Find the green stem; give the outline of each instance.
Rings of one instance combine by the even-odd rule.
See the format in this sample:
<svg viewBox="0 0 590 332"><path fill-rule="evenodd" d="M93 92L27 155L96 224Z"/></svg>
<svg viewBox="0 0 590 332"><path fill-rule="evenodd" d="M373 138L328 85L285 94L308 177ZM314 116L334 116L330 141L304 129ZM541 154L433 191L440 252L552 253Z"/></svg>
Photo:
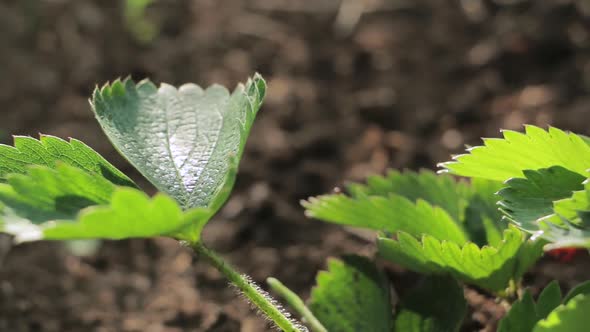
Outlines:
<svg viewBox="0 0 590 332"><path fill-rule="evenodd" d="M504 290L500 292L496 293L499 304L503 306L507 311L509 311L513 303L522 298L522 286L513 279L510 278L508 287Z"/></svg>
<svg viewBox="0 0 590 332"><path fill-rule="evenodd" d="M292 308L300 314L304 321L309 327L310 325L312 331L317 332L327 332L327 330L308 308L300 297L289 289L283 284L278 280L274 278L268 278L267 282L273 290L279 294Z"/></svg>
<svg viewBox="0 0 590 332"><path fill-rule="evenodd" d="M306 329L285 315L285 314L276 304L265 291L251 281L250 278L239 273L235 270L215 252L200 243L194 243L190 245L194 251L206 259L234 285L255 305L280 328L286 332L304 332Z"/></svg>

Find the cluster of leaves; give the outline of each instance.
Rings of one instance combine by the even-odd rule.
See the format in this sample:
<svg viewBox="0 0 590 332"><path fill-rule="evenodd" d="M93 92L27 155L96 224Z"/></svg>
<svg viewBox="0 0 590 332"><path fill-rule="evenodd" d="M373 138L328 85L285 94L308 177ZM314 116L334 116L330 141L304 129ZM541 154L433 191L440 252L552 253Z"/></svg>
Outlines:
<svg viewBox="0 0 590 332"><path fill-rule="evenodd" d="M202 228L228 198L234 183L238 164L251 126L263 100L266 88L264 80L257 75L245 85L241 85L231 94L223 87L215 85L204 90L193 84L186 84L177 89L165 84L158 88L148 80L136 84L130 79L114 82L94 91L92 107L100 124L114 145L160 192L151 198L142 191L125 175L84 143L74 139L67 141L51 136L43 136L38 140L28 137L15 137L13 146L0 145L0 231L15 235L16 241L53 240L94 238L119 239L138 237L167 236L198 243Z"/></svg>
<svg viewBox="0 0 590 332"><path fill-rule="evenodd" d="M338 194L316 197L304 202L308 216L344 225L369 228L379 232L377 243L380 256L419 273L430 275L451 275L460 280L497 293L503 292L512 280L517 281L542 253L541 242L528 240L516 227L508 227L501 220L494 194L501 186L500 181L476 180L470 183L456 180L449 175L437 175L429 171L400 173L392 170L386 177L373 176L369 178L367 185L351 185L348 189L350 195Z"/></svg>
<svg viewBox="0 0 590 332"><path fill-rule="evenodd" d="M485 145L442 165L448 173L472 178L469 182L450 175L430 172L391 172L386 176L371 176L365 185L351 184L345 194L319 196L303 202L308 216L343 225L371 229L377 233L378 256L425 276L414 289L392 296L389 278L367 257L349 256L328 262L328 270L320 272L307 305L276 279L269 279L270 286L285 298L314 331L458 331L467 310L461 283L473 285L505 299L512 299L519 291L520 279L542 254L543 248L590 247L590 187L587 170L590 165L590 139L553 128L547 131L530 125L524 134L506 130L503 139L485 140ZM92 238L119 239L139 237L167 236L190 243L195 250L206 257L257 306L285 331L305 331L281 311L271 299L248 279L240 275L200 242L201 230L229 197L248 135L266 92L265 81L257 75L232 93L220 86L214 85L204 90L197 85L187 84L177 88L164 84L158 87L149 81L118 80L95 90L91 103L99 123L113 144L143 176L160 191L151 198L130 179L84 143L74 139L67 141L51 136L41 136L39 140L28 137L15 137L13 146L0 145L0 231L14 235L17 242ZM583 331L584 312L590 309L590 284L586 283L575 289L563 299L555 283L542 292L536 304L527 292L513 306L500 325L500 331Z"/></svg>
<svg viewBox="0 0 590 332"><path fill-rule="evenodd" d="M504 139L486 139L483 146L469 149L469 154L456 156L454 161L441 164L444 169L439 175L429 171L413 172L392 171L386 176L370 176L365 185L352 184L347 187L346 194L340 193L315 197L302 202L308 216L341 225L371 229L377 232L377 249L380 257L425 276L424 285L403 296L396 306L384 299L377 301L375 295L369 306L357 299L369 297L361 294L366 289L381 287L383 293L389 292L370 261L363 262L363 268L346 260L329 264L329 273L321 272L309 302L310 310L328 330L417 331L457 331L465 312L465 304L459 282L472 285L508 300L520 293L520 279L542 254L544 249L572 247L590 248L590 190L587 179L590 166L590 139L554 128L547 130L528 125L525 133L504 130ZM585 328L580 317L588 305L585 295L569 296L562 301L557 284L552 284L543 292L536 307L529 293L525 293L502 322L500 331L581 331ZM387 328L373 323L369 327L355 328L363 318L358 311L370 307L373 312L384 313L378 324L389 324ZM469 182L456 178L450 174L472 178ZM362 270L368 277L364 279L356 278ZM583 285L577 293L585 293L589 286Z"/></svg>
<svg viewBox="0 0 590 332"><path fill-rule="evenodd" d="M468 177L504 181L505 185L499 193L502 199L499 204L506 218L526 232L551 241L550 248L576 247L590 248L590 208L588 180L590 165L590 138L553 128L546 130L533 126L527 126L525 133L510 131L503 131L504 139L486 139L483 146L470 149L468 154L455 157L455 161L442 164L450 173Z"/></svg>
<svg viewBox="0 0 590 332"><path fill-rule="evenodd" d="M555 332L559 331L578 332L586 331L588 325L583 322L588 320L587 313L590 312L590 280L579 285L570 291L566 296L562 298L561 291L557 282L550 283L540 294L536 303L528 291L516 302L513 305L510 311L499 324L498 332L522 331L525 332Z"/></svg>
<svg viewBox="0 0 590 332"><path fill-rule="evenodd" d="M328 262L328 270L320 272L317 277L317 285L313 288L307 304L276 279L270 277L267 282L275 292L279 294L299 313L303 320L314 332L337 331L349 332L360 331L429 332L446 332L459 331L468 308L464 298L462 285L452 276L433 275L422 278L413 288L397 296L392 296L391 287L387 278L369 258L358 256L346 256L341 259L333 259ZM554 281L542 290L536 303L528 290L513 304L509 312L499 323L497 332L587 332L588 313L590 309L590 281L580 284L563 297L558 283Z"/></svg>
<svg viewBox="0 0 590 332"><path fill-rule="evenodd" d="M95 239L121 239L141 237L167 236L183 241L226 276L243 294L278 326L285 331L294 332L305 330L276 306L273 300L248 278L236 272L214 252L205 247L200 240L201 231L205 225L227 200L234 184L240 159L250 130L266 92L266 83L258 74L244 85L240 84L233 93L216 84L204 90L195 84L185 84L178 88L165 84L157 87L147 79L137 84L130 79L118 80L95 90L91 102L92 108L100 125L115 147L159 192L151 198L137 187L135 183L88 146L75 139L67 141L51 136L42 135L39 140L28 137L15 137L14 146L0 145L0 231L13 235L17 242L42 240Z"/></svg>
<svg viewBox="0 0 590 332"><path fill-rule="evenodd" d="M446 331L458 331L468 307L463 296L463 290L456 280L447 276L429 276L405 294L395 306L396 298L391 291L388 279L368 258L359 256L346 256L341 259L333 259L328 262L328 270L320 272L317 277L317 286L313 288L307 307L303 301L275 279L269 278L268 282L272 289L283 297L302 317L303 322L309 325L314 332L337 331L347 332L364 331L405 331L409 332ZM436 298L445 300L443 301L432 301ZM391 314L396 308L396 315Z"/></svg>
<svg viewBox="0 0 590 332"><path fill-rule="evenodd" d="M204 90L195 84L185 84L178 88L165 84L157 87L147 79L137 84L130 79L118 80L95 90L91 102L92 108L100 125L115 147L159 192L151 198L137 187L135 183L88 146L77 140L65 141L56 137L42 135L39 140L28 137L15 137L14 146L0 145L0 231L14 235L16 242L97 238L108 239L166 236L183 241L226 276L249 300L283 330L295 332L305 330L276 306L274 301L248 278L235 271L213 251L202 245L200 237L202 229L228 198L234 185L239 162L250 130L266 92L266 83L258 74L244 85L240 84L233 93L216 84Z"/></svg>

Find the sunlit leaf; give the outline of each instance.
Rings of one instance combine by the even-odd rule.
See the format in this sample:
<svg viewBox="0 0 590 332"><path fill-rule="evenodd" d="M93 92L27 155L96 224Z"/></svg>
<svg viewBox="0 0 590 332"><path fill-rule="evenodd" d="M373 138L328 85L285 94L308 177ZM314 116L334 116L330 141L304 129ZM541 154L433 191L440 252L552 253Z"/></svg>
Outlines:
<svg viewBox="0 0 590 332"><path fill-rule="evenodd" d="M307 216L339 224L372 229L391 233L402 231L418 236L429 234L437 238L443 239L457 243L462 243L466 242L466 236L458 223L451 218L448 213L438 207L434 207L422 199L414 203L404 197L392 195L388 197L374 196L359 196L354 198L341 194L313 197L303 203L307 211Z"/></svg>
<svg viewBox="0 0 590 332"><path fill-rule="evenodd" d="M408 171L400 172L391 170L386 176L368 176L366 184L350 184L348 188L353 197L366 196L379 196L386 197L393 193L404 197L411 201L423 200L434 206L437 206L445 210L454 220L462 220L464 210L468 203L467 199L471 192L471 189L465 181L458 182L453 177L446 175L437 176L433 171L424 170L417 172Z"/></svg>
<svg viewBox="0 0 590 332"><path fill-rule="evenodd" d="M535 170L556 166L560 166L587 177L590 166L590 147L585 139L581 136L551 127L547 130L532 126L525 126L526 134L508 130L502 131L504 138L484 139L484 146L479 146L468 149L468 154L456 156L454 161L440 164L445 169L454 174L469 177L474 177L500 181L505 181L514 177L524 177L523 170Z"/></svg>
<svg viewBox="0 0 590 332"><path fill-rule="evenodd" d="M43 166L30 167L27 174L12 174L7 177L7 183L0 185L0 200L3 206L0 211L0 229L5 232L14 235L18 241L30 241L44 239L72 239L95 238L118 239L136 237L146 237L167 235L181 237L180 233L184 228L197 226L197 232L211 216L211 211L204 209L195 209L184 212L174 200L164 195L160 194L152 199L137 189L121 187L117 187L104 178L88 173L81 169L64 164L60 164L54 169Z"/></svg>
<svg viewBox="0 0 590 332"><path fill-rule="evenodd" d="M92 102L93 108L103 129L114 145L139 171L159 189L177 200L184 209L196 207L208 207L215 210L223 204L235 179L236 169L252 124L264 98L266 87L264 80L257 75L245 85L239 85L231 95L223 86L214 85L204 90L195 84L186 84L178 88L165 84L158 87L146 80L136 84L130 79L115 82L95 91Z"/></svg>
<svg viewBox="0 0 590 332"><path fill-rule="evenodd" d="M95 151L80 141L72 138L69 142L53 136L45 135L41 135L40 141L30 137L20 136L14 136L14 147L6 145L0 145L0 182L5 181L7 176L10 174L18 173L23 174L27 172L27 166L36 165L51 167L55 167L58 162L82 169L90 173L98 174L117 185L128 186L134 187L133 182L125 175L109 163Z"/></svg>
<svg viewBox="0 0 590 332"><path fill-rule="evenodd" d="M588 318L587 315L590 309L590 303L586 304L589 288L587 283L582 284L574 288L563 300L559 286L557 282L553 280L541 293L535 303L528 289L521 298L514 303L509 311L499 324L498 332L510 332L514 331L525 332L538 332L545 331L557 332L565 331L569 332L586 331Z"/></svg>
<svg viewBox="0 0 590 332"><path fill-rule="evenodd" d="M441 241L429 235L425 235L419 240L409 234L402 232L398 233L396 240L382 237L378 238L378 247L380 256L402 266L414 271L425 274L450 274L461 280L495 292L500 292L507 288L510 280L520 278L519 272L527 269L541 255L542 250L533 243L526 242L522 233L514 228L505 230L503 240L497 247L488 246L480 247L472 243L467 243L463 245L459 245L450 241ZM525 246L533 246L534 250L524 250ZM521 250L526 257L520 260ZM528 264L528 266L518 266L522 264Z"/></svg>
<svg viewBox="0 0 590 332"><path fill-rule="evenodd" d="M546 319L539 321L532 332L586 332L588 329L590 321L588 314L590 311L590 296L586 295L578 295L565 304L555 309Z"/></svg>

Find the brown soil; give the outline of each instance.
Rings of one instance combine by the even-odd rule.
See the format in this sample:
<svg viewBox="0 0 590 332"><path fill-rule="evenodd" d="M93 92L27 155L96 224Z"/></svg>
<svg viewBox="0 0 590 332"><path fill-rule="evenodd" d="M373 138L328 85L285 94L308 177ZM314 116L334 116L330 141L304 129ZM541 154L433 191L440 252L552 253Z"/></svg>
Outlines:
<svg viewBox="0 0 590 332"><path fill-rule="evenodd" d="M481 136L498 136L498 128L521 129L523 124L552 125L590 135L586 120L590 115L590 10L584 1L481 0L445 2L436 0L406 1L367 0L358 22L345 9L356 1L198 0L157 0L146 16L160 31L151 42L139 42L127 29L119 1L62 0L56 1L2 0L0 10L0 142L10 143L9 134L35 135L39 132L84 140L136 179L140 177L117 155L93 119L86 100L97 83L128 75L176 84L186 82L235 84L258 70L269 81L269 95L249 141L236 189L229 203L206 231L205 241L260 283L274 275L305 298L326 258L349 252L372 254L372 245L338 227L306 219L298 202L309 196L327 192L336 186L393 168L431 168L468 144L477 144ZM228 287L222 277L169 239L104 242L96 253L86 258L76 257L61 244L44 242L13 247L0 265L0 331L266 331L266 324ZM565 289L590 277L590 258L582 255L576 263L561 264L547 257L525 279L535 290L557 277ZM471 289L467 293L472 309L464 331L492 330L503 311L487 297ZM388 270L398 288L410 284L414 276L393 267Z"/></svg>

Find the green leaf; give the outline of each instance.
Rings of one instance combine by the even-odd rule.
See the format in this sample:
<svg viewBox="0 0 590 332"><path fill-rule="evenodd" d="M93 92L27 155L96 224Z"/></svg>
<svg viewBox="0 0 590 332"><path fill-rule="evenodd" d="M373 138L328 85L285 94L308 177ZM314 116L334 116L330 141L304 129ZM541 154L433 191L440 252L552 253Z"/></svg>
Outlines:
<svg viewBox="0 0 590 332"><path fill-rule="evenodd" d="M457 182L453 177L446 175L437 176L433 171L423 170L419 172L405 171L403 173L396 171L390 171L385 177L379 176L368 176L366 185L356 184L349 185L348 188L353 197L370 196L378 196L387 197L392 194L396 194L404 197L411 201L423 200L432 205L437 206L443 209L455 220L463 220L463 211L468 203L466 199L470 194L470 189L465 181Z"/></svg>
<svg viewBox="0 0 590 332"><path fill-rule="evenodd" d="M185 239L181 233L186 227L194 227L196 240L204 224L211 216L211 211L204 209L195 209L184 212L174 200L162 194L157 195L152 199L137 189L125 187L117 187L104 178L88 173L81 169L64 164L58 164L55 169L43 166L29 167L27 174L14 174L7 176L7 184L0 184L0 200L2 207L0 214L0 227L2 231L14 235L19 242L39 240L43 239L54 240L95 238L116 239L159 236L166 235Z"/></svg>
<svg viewBox="0 0 590 332"><path fill-rule="evenodd" d="M509 311L503 319L499 322L498 332L509 332L516 331L531 332L538 321L545 318L552 311L561 304L561 291L557 282L553 281L543 290L539 296L537 303L535 303L529 291L525 291L523 297L514 303Z"/></svg>
<svg viewBox="0 0 590 332"><path fill-rule="evenodd" d="M171 198L163 194L158 194L152 198L137 190L128 188L119 188L115 192L109 205L105 206L94 206L82 211L74 222L60 221L43 229L43 238L54 240L93 238L115 239L136 238L145 238L159 236L169 236L178 238L182 240L194 240L188 238L184 238L184 228L192 227L194 239L200 238L200 233L205 224L211 218L211 210L200 208L196 208L183 212L179 205Z"/></svg>
<svg viewBox="0 0 590 332"><path fill-rule="evenodd" d="M461 180L457 181L453 176L438 174L428 170L422 170L418 172L408 171L400 172L392 170L385 176L368 176L366 184L351 184L347 187L352 197L373 196L387 197L394 194L404 197L411 201L423 200L434 206L442 208L455 220L465 221L465 210L470 205L477 205L478 214L485 214L497 220L499 216L496 205L498 198L495 193L502 187L500 182L479 179L475 179L470 183Z"/></svg>
<svg viewBox="0 0 590 332"><path fill-rule="evenodd" d="M586 182L583 189L572 193L571 197L565 198L560 200L556 200L553 205L554 214L574 225L583 228L590 227L588 212L590 209L590 201L588 196L590 195L590 184Z"/></svg>
<svg viewBox="0 0 590 332"><path fill-rule="evenodd" d="M546 319L539 321L532 331L534 332L583 332L588 331L590 320L590 296L584 295L578 295L572 299L566 304L560 306L552 312Z"/></svg>
<svg viewBox="0 0 590 332"><path fill-rule="evenodd" d="M454 279L447 277L429 277L402 298L399 310L395 318L394 332L451 332L458 331L461 326L462 322L467 310L467 305L464 296L462 287Z"/></svg>
<svg viewBox="0 0 590 332"><path fill-rule="evenodd" d="M561 304L562 294L559 285L557 281L553 281L546 287L543 290L540 294L535 308L537 316L541 319L547 317L551 311Z"/></svg>
<svg viewBox="0 0 590 332"><path fill-rule="evenodd" d="M502 233L499 227L498 222L494 222L490 219L484 216L482 216L481 224L486 237L484 241L480 239L474 239L474 243L480 246L487 244L493 246L498 246L502 240ZM506 229L502 224L501 229Z"/></svg>
<svg viewBox="0 0 590 332"><path fill-rule="evenodd" d="M361 256L347 256L341 260L329 260L328 271L321 271L317 277L317 285L312 291L309 306L313 313L328 331L351 332L361 331L388 332L392 331L393 321L389 286L386 278L375 266L372 262Z"/></svg>
<svg viewBox="0 0 590 332"><path fill-rule="evenodd" d="M358 204L382 201L384 199L401 201L400 208L407 208L402 205L408 206L407 201L399 199L403 197L412 202L425 201L434 208L444 210L457 226L450 225L454 228L465 229L460 231L467 234L469 239L480 245L487 244L487 239L500 240L502 230L506 228L506 222L498 222L501 216L496 205L498 198L495 194L501 187L500 182L477 179L470 184L465 181L457 181L454 177L447 175L437 175L430 171L423 170L419 172L407 171L402 172L391 171L385 176L369 176L366 184L349 184L348 190L352 199ZM332 196L323 196L303 203L308 209L308 215L329 221L350 225L390 231L391 232L399 230L410 232L415 232L402 225L398 229L391 225L389 229L383 227L382 223L374 220L377 215L362 221L358 218L349 216L347 221L345 216L338 217L338 222L333 212L322 211L329 207L321 205L330 201L327 205L332 205L339 200L343 200L339 205L348 205L348 199L336 198Z"/></svg>
<svg viewBox="0 0 590 332"><path fill-rule="evenodd" d="M125 175L109 163L95 151L80 141L72 139L68 142L56 137L47 135L41 135L39 141L30 137L18 136L14 136L14 147L6 145L0 145L0 182L4 182L9 174L16 173L22 174L27 173L27 167L33 165L37 165L53 167L59 162L82 169L90 173L95 173L100 175L116 185L135 187L135 184Z"/></svg>
<svg viewBox="0 0 590 332"><path fill-rule="evenodd" d="M565 297L563 302L566 303L570 300L576 296L580 294L586 294L590 295L590 280L585 282L584 282L576 286L572 289L570 291Z"/></svg>
<svg viewBox="0 0 590 332"><path fill-rule="evenodd" d="M510 279L518 280L542 253L540 242L525 241L517 229L510 231L510 242L504 244L503 233L507 226L506 221L498 222L501 216L496 205L499 198L495 193L503 185L496 181L475 178L470 184L456 181L448 175L438 176L426 171L401 173L393 171L384 177L378 176L369 177L366 185L354 184L348 187L351 197L341 194L319 196L302 202L308 216L339 224L374 229L389 235L399 232L398 241L380 237L379 242L391 247L386 255L395 262L415 271L432 274L458 273L465 280L498 292L507 287ZM447 266L447 262L441 261L440 251L443 247L459 255L464 251L480 262L474 266L475 271L464 270L459 266ZM451 261L456 258L451 254L441 256ZM424 249L429 243L434 249L430 252ZM459 220L453 219L446 209L450 210ZM486 253L483 258L478 256L481 251ZM494 250L502 248L498 256ZM460 268L459 272L454 272L454 267ZM486 259L496 262L490 265ZM416 240L423 236L423 242ZM400 243L409 246L404 248Z"/></svg>
<svg viewBox="0 0 590 332"><path fill-rule="evenodd" d="M454 157L455 161L439 164L453 174L470 177L482 178L499 181L503 181L515 177L523 177L523 170L535 170L557 166L561 166L571 171L587 176L590 165L590 147L583 137L551 127L547 131L534 126L525 126L526 134L507 130L503 132L504 139L484 139L484 146L480 146L469 149L469 154L461 155Z"/></svg>
<svg viewBox="0 0 590 332"><path fill-rule="evenodd" d="M503 199L500 203L501 209L510 221L516 224L521 229L553 242L548 248L570 247L575 246L590 247L590 222L585 222L589 215L583 212L590 210L590 203L588 199L589 190L583 190L585 178L578 174L557 166L546 169L541 169L537 171L524 171L526 178L522 179L516 178L506 182L507 187L498 192Z"/></svg>
<svg viewBox="0 0 590 332"><path fill-rule="evenodd" d="M159 189L177 200L183 208L204 207L219 208L228 196L235 177L236 169L252 124L264 98L266 87L264 80L258 74L245 85L239 85L233 93L218 85L214 85L204 90L193 84L186 84L177 89L164 83L158 88L148 80L136 84L129 79L118 81L95 90L92 103L93 109L104 131L118 150L149 180Z"/></svg>
<svg viewBox="0 0 590 332"><path fill-rule="evenodd" d="M414 204L406 198L392 195L388 197L372 196L360 196L353 198L340 194L315 197L301 203L305 207L307 216L339 224L373 229L390 233L402 231L418 236L429 234L435 237L457 243L462 243L466 242L466 236L460 226L451 218L447 212L438 207L434 207L425 201L420 199Z"/></svg>
<svg viewBox="0 0 590 332"><path fill-rule="evenodd" d="M0 184L0 199L11 211L18 218L27 219L37 224L52 220L73 218L79 210L89 206L108 203L115 189L114 185L103 177L95 176L80 169L64 164L58 164L55 169L44 166L32 166L28 168L28 174L14 174L8 175L6 184Z"/></svg>
<svg viewBox="0 0 590 332"><path fill-rule="evenodd" d="M543 249L547 242L546 240L531 237L530 239L524 242L519 251L518 255L516 259L516 264L515 269L513 273L513 279L517 281L540 259L543 253Z"/></svg>
<svg viewBox="0 0 590 332"><path fill-rule="evenodd" d="M509 311L499 324L498 332L505 332L520 331L524 332L553 331L579 331L574 329L570 330L573 325L560 325L559 321L561 314L571 301L572 298L576 299L579 296L587 296L590 288L586 287L588 283L582 284L577 287L562 301L560 288L557 282L553 281L542 291L536 303L534 301L528 289L521 299L515 302ZM552 326L557 329L544 330L539 326L547 327Z"/></svg>
<svg viewBox="0 0 590 332"><path fill-rule="evenodd" d="M137 41L146 44L152 41L159 33L159 26L149 20L146 13L147 9L155 0L124 0L125 7L124 5L125 22L129 31Z"/></svg>
<svg viewBox="0 0 590 332"><path fill-rule="evenodd" d="M510 220L523 230L533 233L539 230L538 219L553 214L553 202L559 200L570 197L574 191L583 189L584 177L576 173L559 166L556 166L545 169L534 170L523 170L525 178L515 178L511 179L506 182L506 187L498 192L502 199L499 204L502 210Z"/></svg>
<svg viewBox="0 0 590 332"><path fill-rule="evenodd" d="M554 202L553 209L555 213L546 217L539 219L539 225L542 233L540 235L553 242L546 249L566 247L579 247L590 248L590 184L587 179L585 183L585 190L575 191L571 197L560 200Z"/></svg>
<svg viewBox="0 0 590 332"><path fill-rule="evenodd" d="M480 246L487 244L494 246L498 245L502 238L502 231L507 228L507 223L501 219L501 214L498 209L497 203L499 199L497 193L502 187L502 183L483 179L472 179L468 199L468 204L464 213L464 227L468 233L470 240Z"/></svg>
<svg viewBox="0 0 590 332"><path fill-rule="evenodd" d="M412 236L403 232L398 233L397 240L382 237L378 238L378 247L380 256L404 267L423 274L450 274L461 280L495 292L500 292L507 288L509 281L521 277L515 273L524 270L530 266L519 266L524 263L531 264L535 261L528 256L533 254L533 250L527 251L527 259L519 262L520 252L526 242L521 232L513 227L504 231L504 239L497 247L485 246L481 248L470 242L461 246L450 241L441 241L430 235L423 235L421 241ZM542 252L539 248L535 254L537 259Z"/></svg>
<svg viewBox="0 0 590 332"><path fill-rule="evenodd" d="M507 332L518 331L527 332L532 331L532 329L539 319L536 312L536 305L530 292L526 291L522 298L513 304L510 310L503 319L499 322L498 332Z"/></svg>

